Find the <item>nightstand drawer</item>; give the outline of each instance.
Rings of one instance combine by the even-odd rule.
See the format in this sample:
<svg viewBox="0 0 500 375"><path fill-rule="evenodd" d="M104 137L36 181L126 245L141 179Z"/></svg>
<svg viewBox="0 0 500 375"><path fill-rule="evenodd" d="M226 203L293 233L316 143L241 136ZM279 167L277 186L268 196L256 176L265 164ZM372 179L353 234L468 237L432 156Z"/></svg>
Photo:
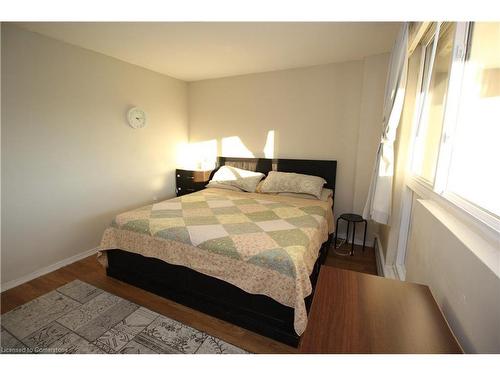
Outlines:
<svg viewBox="0 0 500 375"><path fill-rule="evenodd" d="M176 192L177 196L179 196L195 192L204 189L210 178L211 171L198 171L192 170L176 169Z"/></svg>
<svg viewBox="0 0 500 375"><path fill-rule="evenodd" d="M196 189L193 191L197 191L203 189L208 183L208 181L204 182L194 182L191 180L185 181L187 180L179 180L179 178L176 182L176 186L178 187L182 187L184 189Z"/></svg>
<svg viewBox="0 0 500 375"><path fill-rule="evenodd" d="M176 191L176 195L178 196L192 193L198 191L203 189L201 188L190 187L182 186L177 186Z"/></svg>
<svg viewBox="0 0 500 375"><path fill-rule="evenodd" d="M176 178L182 180L197 182L208 182L212 171L197 171L189 170L177 169L176 172Z"/></svg>

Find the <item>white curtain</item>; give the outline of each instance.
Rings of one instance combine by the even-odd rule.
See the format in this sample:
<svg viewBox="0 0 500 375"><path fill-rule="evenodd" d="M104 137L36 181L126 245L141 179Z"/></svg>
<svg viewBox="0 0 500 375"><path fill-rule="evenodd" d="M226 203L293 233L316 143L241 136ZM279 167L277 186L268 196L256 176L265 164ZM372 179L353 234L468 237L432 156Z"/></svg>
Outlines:
<svg viewBox="0 0 500 375"><path fill-rule="evenodd" d="M389 70L386 83L383 116L383 131L378 149L367 200L363 212L363 217L368 220L373 220L383 224L387 224L391 213L392 191L394 168L394 153L393 146L402 111L407 77L408 59L408 34L409 23L404 23L400 31L392 51L390 61Z"/></svg>

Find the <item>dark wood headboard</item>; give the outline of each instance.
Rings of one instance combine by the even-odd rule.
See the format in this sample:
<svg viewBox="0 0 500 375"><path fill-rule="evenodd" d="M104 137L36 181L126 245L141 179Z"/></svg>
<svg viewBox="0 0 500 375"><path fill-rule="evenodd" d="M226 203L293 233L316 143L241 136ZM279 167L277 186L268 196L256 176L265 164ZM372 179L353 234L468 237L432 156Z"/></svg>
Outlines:
<svg viewBox="0 0 500 375"><path fill-rule="evenodd" d="M224 165L228 165L244 169L251 170L263 173L267 175L269 171L291 172L317 176L324 178L327 182L325 185L326 188L333 189L335 195L337 160L317 160L295 159L282 159L252 158L224 157L218 157L216 168L212 174L220 167Z"/></svg>

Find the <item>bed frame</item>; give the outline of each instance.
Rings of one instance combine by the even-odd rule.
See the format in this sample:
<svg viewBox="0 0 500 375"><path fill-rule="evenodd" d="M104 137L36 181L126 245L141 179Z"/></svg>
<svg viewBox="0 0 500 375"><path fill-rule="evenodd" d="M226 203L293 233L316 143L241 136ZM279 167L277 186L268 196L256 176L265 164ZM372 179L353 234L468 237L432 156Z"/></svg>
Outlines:
<svg viewBox="0 0 500 375"><path fill-rule="evenodd" d="M250 294L227 282L205 275L183 266L172 265L160 260L121 250L107 250L108 260L107 275L208 314L292 346L297 347L300 337L295 333L293 325L294 317L294 309L279 303L267 296ZM323 177L327 182L326 187L335 190L336 170L337 162L327 160L271 159L260 158L256 159L219 157L216 170L223 165L240 166L267 174L271 170L300 173ZM310 277L313 288L312 294L304 299L308 312L312 300L320 267L325 261L332 238L331 236L322 246Z"/></svg>

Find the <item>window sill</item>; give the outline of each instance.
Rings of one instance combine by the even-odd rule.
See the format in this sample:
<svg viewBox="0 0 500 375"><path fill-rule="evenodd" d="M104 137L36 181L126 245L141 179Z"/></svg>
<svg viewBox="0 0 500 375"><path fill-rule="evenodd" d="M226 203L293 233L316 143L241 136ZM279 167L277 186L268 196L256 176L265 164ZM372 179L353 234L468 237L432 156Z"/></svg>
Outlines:
<svg viewBox="0 0 500 375"><path fill-rule="evenodd" d="M407 183L408 187L416 193L421 199L421 204L435 217L457 238L485 264L489 268L500 278L500 235L495 230L431 190L414 179L410 179Z"/></svg>
<svg viewBox="0 0 500 375"><path fill-rule="evenodd" d="M495 227L477 217L458 205L456 200L446 198L434 192L431 186L424 183L419 179L414 177L409 177L406 182L406 185L420 197L427 200L433 200L442 207L479 233L487 237L491 243L495 243L498 247L500 238L500 232Z"/></svg>

